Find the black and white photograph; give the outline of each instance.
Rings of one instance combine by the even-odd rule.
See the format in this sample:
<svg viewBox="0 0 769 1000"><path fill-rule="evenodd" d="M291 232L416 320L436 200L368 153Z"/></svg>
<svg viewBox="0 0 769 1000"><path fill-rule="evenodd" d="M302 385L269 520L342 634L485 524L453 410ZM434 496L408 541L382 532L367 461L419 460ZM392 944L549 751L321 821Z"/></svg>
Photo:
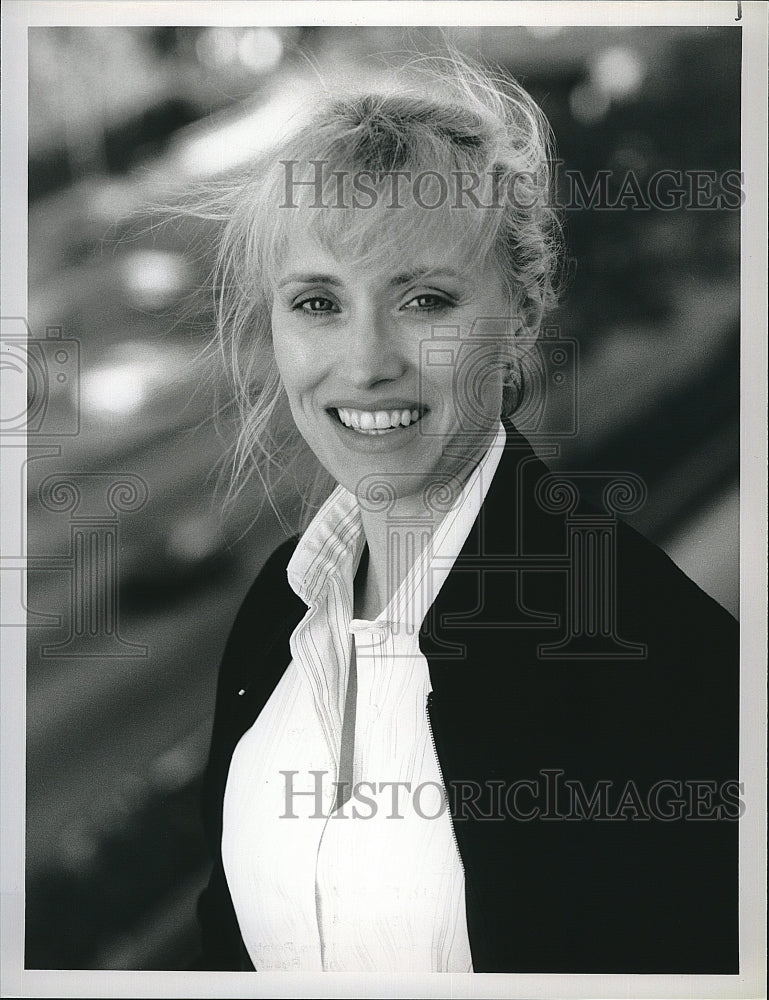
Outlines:
<svg viewBox="0 0 769 1000"><path fill-rule="evenodd" d="M1 363L2 910L2 996L759 997L765 995L767 10L765 3L357 3L10 2L3 12Z"/></svg>

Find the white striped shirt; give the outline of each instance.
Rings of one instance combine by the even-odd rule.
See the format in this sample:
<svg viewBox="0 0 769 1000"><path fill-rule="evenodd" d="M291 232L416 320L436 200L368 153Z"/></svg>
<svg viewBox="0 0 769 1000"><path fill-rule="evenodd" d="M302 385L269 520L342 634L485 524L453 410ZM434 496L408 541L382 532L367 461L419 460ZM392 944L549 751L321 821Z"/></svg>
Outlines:
<svg viewBox="0 0 769 1000"><path fill-rule="evenodd" d="M464 874L454 837L426 711L430 682L428 666L418 644L419 629L470 532L501 457L506 435L501 422L495 439L386 608L374 621L353 620L353 581L365 542L357 499L341 487L335 489L301 539L287 568L289 583L309 608L289 640L293 659L256 722L242 737L233 756L225 794L222 850L226 875L245 945L256 970L390 972L473 971L465 917ZM355 645L357 685L351 799L335 809L337 779L352 641Z"/></svg>

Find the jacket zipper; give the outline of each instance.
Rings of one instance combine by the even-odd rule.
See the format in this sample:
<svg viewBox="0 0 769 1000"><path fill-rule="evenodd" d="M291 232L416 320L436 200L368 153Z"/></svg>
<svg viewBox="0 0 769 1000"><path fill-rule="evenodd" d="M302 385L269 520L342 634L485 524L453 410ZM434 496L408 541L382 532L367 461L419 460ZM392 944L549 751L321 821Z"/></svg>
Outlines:
<svg viewBox="0 0 769 1000"><path fill-rule="evenodd" d="M437 751L430 713L430 709L433 697L433 691L428 693L426 705L426 714L428 729L432 747L446 797L449 814L449 819L453 840L463 873L466 875L464 863L457 839L453 819L451 815L449 798L442 767Z"/></svg>

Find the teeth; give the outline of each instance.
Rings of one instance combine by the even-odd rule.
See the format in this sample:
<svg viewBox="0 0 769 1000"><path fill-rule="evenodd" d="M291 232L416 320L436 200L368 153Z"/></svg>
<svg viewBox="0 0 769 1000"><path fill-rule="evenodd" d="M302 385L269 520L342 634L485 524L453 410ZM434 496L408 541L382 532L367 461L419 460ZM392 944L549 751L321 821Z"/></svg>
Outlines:
<svg viewBox="0 0 769 1000"><path fill-rule="evenodd" d="M397 428L402 426L406 427L420 419L418 408L388 411L376 411L354 410L346 408L340 408L336 411L343 424L362 433L371 434L388 433Z"/></svg>

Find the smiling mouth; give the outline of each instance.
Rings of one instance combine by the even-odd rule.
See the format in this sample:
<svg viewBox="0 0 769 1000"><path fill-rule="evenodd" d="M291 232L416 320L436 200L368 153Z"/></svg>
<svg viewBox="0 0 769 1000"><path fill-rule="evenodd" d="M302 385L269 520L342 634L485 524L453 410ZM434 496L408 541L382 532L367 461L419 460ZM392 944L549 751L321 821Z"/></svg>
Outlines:
<svg viewBox="0 0 769 1000"><path fill-rule="evenodd" d="M337 419L347 428L364 435L384 435L396 432L417 422L424 416L425 410L416 407L410 408L371 411L348 408L331 408L329 412L336 415Z"/></svg>

